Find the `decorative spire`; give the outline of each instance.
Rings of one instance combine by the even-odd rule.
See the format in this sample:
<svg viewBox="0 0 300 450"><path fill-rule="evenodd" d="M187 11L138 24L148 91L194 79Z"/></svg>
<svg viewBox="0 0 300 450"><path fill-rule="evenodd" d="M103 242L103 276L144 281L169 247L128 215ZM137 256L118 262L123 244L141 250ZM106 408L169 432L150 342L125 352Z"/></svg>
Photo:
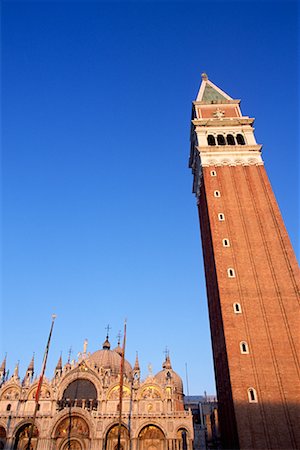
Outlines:
<svg viewBox="0 0 300 450"><path fill-rule="evenodd" d="M5 353L5 356L1 365L0 370L0 388L1 386L5 380L6 378L7 373L6 372L6 359L7 355Z"/></svg>
<svg viewBox="0 0 300 450"><path fill-rule="evenodd" d="M208 75L206 73L202 73L201 76L203 81L207 81L208 79Z"/></svg>
<svg viewBox="0 0 300 450"><path fill-rule="evenodd" d="M29 371L33 373L34 371L34 352L33 355L27 370L28 373Z"/></svg>
<svg viewBox="0 0 300 450"><path fill-rule="evenodd" d="M33 379L34 371L34 352L33 355L28 367L24 378L22 382L22 385L26 387L28 387L31 383Z"/></svg>
<svg viewBox="0 0 300 450"><path fill-rule="evenodd" d="M57 363L55 371L59 371L62 370L62 356L61 354Z"/></svg>
<svg viewBox="0 0 300 450"><path fill-rule="evenodd" d="M140 369L138 357L138 352L136 352L136 356L134 368L133 370L139 371Z"/></svg>
<svg viewBox="0 0 300 450"><path fill-rule="evenodd" d="M12 378L16 380L19 380L19 361L18 361L15 367L14 372Z"/></svg>
<svg viewBox="0 0 300 450"><path fill-rule="evenodd" d="M162 366L164 370L165 369L172 369L171 363L169 355L170 354L166 354L166 357L164 362Z"/></svg>
<svg viewBox="0 0 300 450"><path fill-rule="evenodd" d="M70 347L68 354L68 358L67 363L70 364L71 357L72 351L72 347Z"/></svg>
<svg viewBox="0 0 300 450"><path fill-rule="evenodd" d="M6 370L6 362L7 354L5 354L5 356L2 362L0 369L0 374L5 374Z"/></svg>
<svg viewBox="0 0 300 450"><path fill-rule="evenodd" d="M108 324L106 328L107 333L106 335L106 339L103 344L103 349L110 350L109 334L109 330L112 328Z"/></svg>
<svg viewBox="0 0 300 450"><path fill-rule="evenodd" d="M103 349L108 350L110 350L110 343L108 339L108 335L107 334L106 339L103 344Z"/></svg>
<svg viewBox="0 0 300 450"><path fill-rule="evenodd" d="M86 355L87 351L88 344L88 340L86 339L84 340L83 349L83 354Z"/></svg>

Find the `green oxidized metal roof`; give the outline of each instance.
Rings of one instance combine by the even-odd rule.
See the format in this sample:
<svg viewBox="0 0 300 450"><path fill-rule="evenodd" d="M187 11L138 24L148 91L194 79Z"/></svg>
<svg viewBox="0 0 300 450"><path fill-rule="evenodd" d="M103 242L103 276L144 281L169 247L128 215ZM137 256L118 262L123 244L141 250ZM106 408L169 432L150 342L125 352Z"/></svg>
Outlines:
<svg viewBox="0 0 300 450"><path fill-rule="evenodd" d="M221 94L208 84L206 84L203 95L202 100L202 101L209 102L214 102L219 101L223 102L229 100Z"/></svg>

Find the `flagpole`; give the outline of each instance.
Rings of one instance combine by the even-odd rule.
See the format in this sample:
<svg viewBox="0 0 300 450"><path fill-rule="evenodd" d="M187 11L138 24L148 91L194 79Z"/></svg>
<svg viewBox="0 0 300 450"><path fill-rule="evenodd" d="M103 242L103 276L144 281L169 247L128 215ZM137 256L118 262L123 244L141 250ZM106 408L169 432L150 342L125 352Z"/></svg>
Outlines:
<svg viewBox="0 0 300 450"><path fill-rule="evenodd" d="M123 391L123 383L124 367L125 355L126 335L126 320L125 318L124 327L123 347L122 349L120 375L120 385L119 390L120 388L119 397L119 414L118 433L117 450L121 450L121 436L122 416L122 411Z"/></svg>
<svg viewBox="0 0 300 450"><path fill-rule="evenodd" d="M49 351L50 343L53 329L55 318L56 320L56 316L54 313L52 316L52 321L47 343L44 355L41 373L39 380L37 389L35 397L35 407L32 422L30 429L28 444L27 445L26 450L31 450L31 442L33 435L35 422L39 404L39 400L43 379L45 373L47 360Z"/></svg>

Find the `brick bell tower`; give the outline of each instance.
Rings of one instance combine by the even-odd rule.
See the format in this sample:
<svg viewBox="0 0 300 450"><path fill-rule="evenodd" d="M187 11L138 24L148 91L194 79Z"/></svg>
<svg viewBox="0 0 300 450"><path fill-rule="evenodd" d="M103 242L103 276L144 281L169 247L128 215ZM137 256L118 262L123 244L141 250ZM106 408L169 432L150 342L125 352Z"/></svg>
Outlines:
<svg viewBox="0 0 300 450"><path fill-rule="evenodd" d="M253 125L254 119L242 115L238 100L233 99L214 84L203 73L201 86L192 110L191 145L190 165L194 177L193 186L198 202L214 362L222 439L224 448L262 449L295 449L300 447L299 405L300 399L299 364L300 325L299 306L299 269L279 209L266 173L261 155L262 146L256 143Z"/></svg>

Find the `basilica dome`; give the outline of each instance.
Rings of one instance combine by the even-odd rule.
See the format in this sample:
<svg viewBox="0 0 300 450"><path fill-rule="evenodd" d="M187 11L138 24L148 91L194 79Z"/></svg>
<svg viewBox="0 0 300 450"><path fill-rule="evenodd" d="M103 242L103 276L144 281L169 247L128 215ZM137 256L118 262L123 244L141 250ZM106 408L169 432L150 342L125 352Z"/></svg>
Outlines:
<svg viewBox="0 0 300 450"><path fill-rule="evenodd" d="M181 378L172 368L169 356L167 356L165 361L163 364L163 370L162 370L155 375L155 379L158 383L159 384L163 385L168 383L172 384L176 387L176 391L180 394L184 393L183 392L183 383Z"/></svg>
<svg viewBox="0 0 300 450"><path fill-rule="evenodd" d="M110 344L107 337L103 344L103 348L93 353L89 356L88 361L92 366L97 366L98 368L102 368L106 370L110 370L112 375L116 375L120 374L121 368L121 358L122 360L121 353L122 349L118 348L111 350L110 348ZM124 362L124 374L129 378L131 378L132 372L132 368L129 362L126 359Z"/></svg>

